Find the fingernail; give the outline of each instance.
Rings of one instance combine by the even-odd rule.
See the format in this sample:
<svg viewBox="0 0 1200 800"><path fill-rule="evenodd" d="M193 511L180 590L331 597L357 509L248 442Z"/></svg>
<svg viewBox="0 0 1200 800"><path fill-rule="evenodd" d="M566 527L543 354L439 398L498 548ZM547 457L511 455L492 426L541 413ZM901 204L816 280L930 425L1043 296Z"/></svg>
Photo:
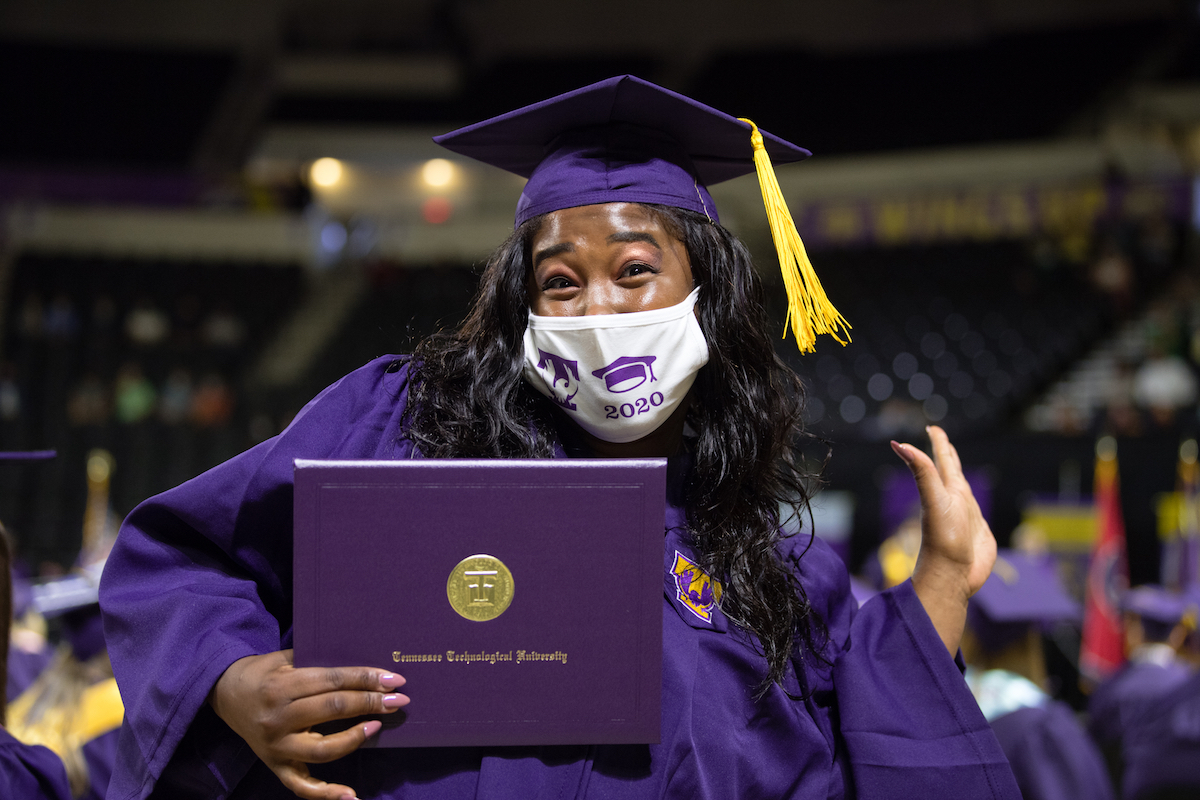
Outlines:
<svg viewBox="0 0 1200 800"><path fill-rule="evenodd" d="M408 704L409 700L406 696L398 694L392 694L383 696L383 704L386 709L396 709Z"/></svg>
<svg viewBox="0 0 1200 800"><path fill-rule="evenodd" d="M377 733L382 728L382 722L378 720L372 720L364 723L363 728L365 736L369 738Z"/></svg>
<svg viewBox="0 0 1200 800"><path fill-rule="evenodd" d="M406 679L400 675L392 673L385 673L380 676L380 683L384 689L393 689L401 687L406 683Z"/></svg>

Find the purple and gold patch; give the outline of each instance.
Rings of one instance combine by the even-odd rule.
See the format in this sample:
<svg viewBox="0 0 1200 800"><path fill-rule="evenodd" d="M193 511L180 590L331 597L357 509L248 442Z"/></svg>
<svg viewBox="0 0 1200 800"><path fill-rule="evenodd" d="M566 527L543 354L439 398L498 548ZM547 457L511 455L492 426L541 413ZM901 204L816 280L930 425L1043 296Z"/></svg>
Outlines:
<svg viewBox="0 0 1200 800"><path fill-rule="evenodd" d="M675 581L678 599L689 610L702 620L711 623L713 611L720 599L722 590L719 582L712 579L693 562L677 550L671 571Z"/></svg>

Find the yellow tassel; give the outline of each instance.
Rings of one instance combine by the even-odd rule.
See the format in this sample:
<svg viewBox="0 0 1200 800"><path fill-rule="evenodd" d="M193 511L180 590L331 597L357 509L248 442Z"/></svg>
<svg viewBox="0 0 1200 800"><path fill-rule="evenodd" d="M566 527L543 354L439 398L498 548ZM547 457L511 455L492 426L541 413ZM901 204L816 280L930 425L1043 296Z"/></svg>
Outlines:
<svg viewBox="0 0 1200 800"><path fill-rule="evenodd" d="M814 352L817 334L827 333L844 346L850 341L849 324L829 301L816 275L781 192L761 133L751 119L739 118L752 127L753 157L788 297L788 312L783 337L790 325L801 353ZM839 333L839 329L843 332L845 339Z"/></svg>

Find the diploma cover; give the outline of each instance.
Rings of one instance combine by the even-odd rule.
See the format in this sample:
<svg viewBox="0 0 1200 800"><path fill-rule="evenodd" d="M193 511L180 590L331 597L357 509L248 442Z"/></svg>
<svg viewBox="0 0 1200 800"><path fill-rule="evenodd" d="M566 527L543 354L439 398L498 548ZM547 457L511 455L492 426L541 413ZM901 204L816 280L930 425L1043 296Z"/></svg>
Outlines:
<svg viewBox="0 0 1200 800"><path fill-rule="evenodd" d="M370 744L387 747L647 743L660 741L665 459L295 461L294 584L294 645L296 666L368 666L391 669L405 677L410 706L380 718L385 726Z"/></svg>

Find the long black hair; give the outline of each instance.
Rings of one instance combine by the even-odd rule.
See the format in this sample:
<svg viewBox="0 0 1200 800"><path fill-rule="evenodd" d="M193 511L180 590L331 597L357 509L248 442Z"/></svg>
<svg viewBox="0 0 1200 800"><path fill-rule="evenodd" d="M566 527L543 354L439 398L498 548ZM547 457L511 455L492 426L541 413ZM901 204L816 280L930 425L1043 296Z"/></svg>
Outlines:
<svg viewBox="0 0 1200 800"><path fill-rule="evenodd" d="M775 353L764 304L764 291L747 250L737 238L702 215L672 207L647 205L668 231L686 245L695 284L701 288L697 308L710 353L693 386L687 420L698 436L691 445L693 466L684 490L690 539L703 568L722 583L721 609L734 624L755 636L769 667L760 690L773 682L782 685L793 653L822 660L828 632L792 571L780 560L781 506L802 517L809 506L808 480L798 449L802 439L803 385ZM437 458L551 458L557 436L552 405L523 381L523 340L528 310L527 281L532 268L531 246L544 217L526 221L496 250L486 267L471 311L459 329L423 340L412 354L415 373L406 420L410 437L425 456Z"/></svg>

